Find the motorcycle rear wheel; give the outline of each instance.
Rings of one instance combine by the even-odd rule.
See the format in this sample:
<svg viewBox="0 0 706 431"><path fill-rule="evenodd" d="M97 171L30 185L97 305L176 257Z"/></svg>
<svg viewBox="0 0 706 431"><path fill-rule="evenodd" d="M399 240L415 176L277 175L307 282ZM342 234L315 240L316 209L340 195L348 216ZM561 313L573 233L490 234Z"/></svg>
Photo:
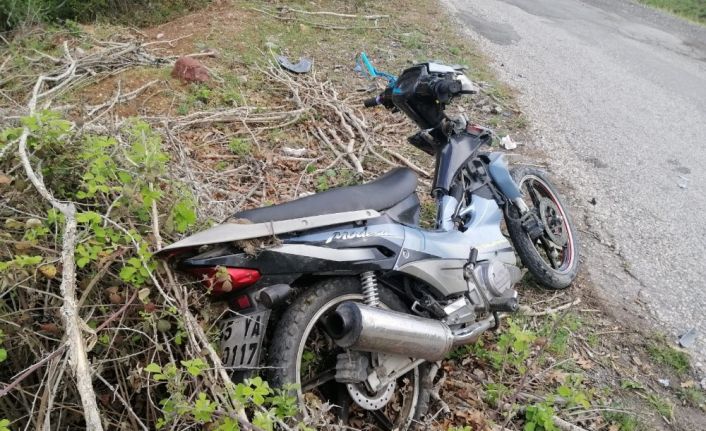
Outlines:
<svg viewBox="0 0 706 431"><path fill-rule="evenodd" d="M576 278L579 268L579 241L573 222L557 190L542 170L526 166L519 166L511 170L512 177L521 190L524 201L543 223L544 229L541 236L533 241L523 227L519 219L519 212L516 207L511 206L506 217L507 230L522 262L537 281L545 287L557 290L567 288Z"/></svg>
<svg viewBox="0 0 706 431"><path fill-rule="evenodd" d="M326 279L309 288L296 298L279 320L271 339L268 364L271 370L269 380L275 387L293 383L299 386L296 390L301 410L306 417L309 408L330 403L340 407L331 410L338 417L328 418L330 422L342 422L348 426L375 422L379 429L402 430L414 429L415 424L427 410L431 384L426 384L428 364L422 364L398 379L392 400L379 410L367 411L356 406L346 389L346 385L335 381L330 374L331 370L335 371L335 357L344 350L335 345L319 324L329 312L345 301L363 302L360 282L357 278L343 277ZM403 302L390 290L379 287L381 302L391 309L407 311ZM319 379L328 379L325 383L312 387L319 383ZM323 429L321 424L317 424L318 428Z"/></svg>

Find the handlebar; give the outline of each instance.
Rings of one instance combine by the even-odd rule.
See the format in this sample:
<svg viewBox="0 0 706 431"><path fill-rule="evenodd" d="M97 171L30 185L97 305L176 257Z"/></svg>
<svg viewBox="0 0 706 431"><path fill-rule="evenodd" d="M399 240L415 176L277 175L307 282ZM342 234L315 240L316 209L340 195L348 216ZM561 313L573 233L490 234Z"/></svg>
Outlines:
<svg viewBox="0 0 706 431"><path fill-rule="evenodd" d="M376 97L365 99L363 103L365 108L375 107L376 106L380 104L380 96L376 96Z"/></svg>
<svg viewBox="0 0 706 431"><path fill-rule="evenodd" d="M431 84L430 88L434 94L437 100L442 103L446 103L450 101L452 97L456 96L458 94L462 91L462 84L458 81L454 79L441 79Z"/></svg>
<svg viewBox="0 0 706 431"><path fill-rule="evenodd" d="M416 90L416 94L428 97L432 97L442 103L448 103L454 97L462 93L462 83L455 79L445 77L443 78L438 78L419 84ZM392 87L388 86L386 90L381 93L376 97L365 99L363 103L364 107L368 108L383 105L391 110L394 106L392 100Z"/></svg>

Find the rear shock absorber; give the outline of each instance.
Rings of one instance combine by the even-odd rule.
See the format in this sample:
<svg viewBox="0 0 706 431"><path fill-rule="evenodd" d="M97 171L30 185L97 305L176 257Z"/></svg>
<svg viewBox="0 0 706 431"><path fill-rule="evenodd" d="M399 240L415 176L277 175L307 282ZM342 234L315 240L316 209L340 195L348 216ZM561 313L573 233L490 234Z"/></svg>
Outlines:
<svg viewBox="0 0 706 431"><path fill-rule="evenodd" d="M378 287L374 271L368 271L361 274L362 291L366 305L374 307L378 307L380 304Z"/></svg>

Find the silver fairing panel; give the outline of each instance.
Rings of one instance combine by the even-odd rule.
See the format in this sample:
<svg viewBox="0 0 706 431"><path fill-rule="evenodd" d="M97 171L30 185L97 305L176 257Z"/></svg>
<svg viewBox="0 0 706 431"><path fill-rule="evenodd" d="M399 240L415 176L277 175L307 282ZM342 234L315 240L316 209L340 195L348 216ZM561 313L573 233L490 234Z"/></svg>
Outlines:
<svg viewBox="0 0 706 431"><path fill-rule="evenodd" d="M376 210L359 210L348 212L329 214L264 223L245 224L229 223L218 225L185 238L162 249L159 253L177 249L202 246L277 235L329 226L366 220L381 216Z"/></svg>
<svg viewBox="0 0 706 431"><path fill-rule="evenodd" d="M396 270L424 280L445 296L467 291L467 284L463 277L463 264L467 262L471 248L478 249L478 261L497 259L509 265L516 265L517 261L511 244L500 231L502 212L494 200L474 196L470 208L472 215L464 233L456 230L446 231L425 231L421 229L405 226L405 239L402 252L395 268ZM405 260L405 249L437 257L413 261Z"/></svg>

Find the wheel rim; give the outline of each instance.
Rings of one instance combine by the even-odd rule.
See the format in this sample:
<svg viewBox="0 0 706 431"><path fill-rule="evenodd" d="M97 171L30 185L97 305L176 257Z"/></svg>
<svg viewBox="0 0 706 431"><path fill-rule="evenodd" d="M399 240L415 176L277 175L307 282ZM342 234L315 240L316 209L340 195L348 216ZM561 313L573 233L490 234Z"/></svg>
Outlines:
<svg viewBox="0 0 706 431"><path fill-rule="evenodd" d="M414 369L397 379L396 393L388 404L380 410L370 411L357 410L352 412L364 417L368 416L377 422L382 429L406 429L413 420L419 397L420 384L419 367L415 367ZM297 350L296 373L297 394L302 412L305 417L309 417L306 405L307 401L307 395L320 386L312 388L308 391L304 391L305 387L302 383L302 361L309 339L321 318L328 312L333 309L339 304L346 301L363 301L363 296L359 294L348 294L340 296L329 301L317 311L307 325ZM411 393L411 397L405 396L396 418L391 420L387 412L395 401L400 391L404 392L411 385L407 383L404 387L399 383L404 380L408 381L412 376ZM331 374L326 374L323 379L340 386L340 390L348 392L344 384L335 382ZM328 338L324 331L318 330L324 337ZM351 403L353 401L348 398L345 402ZM325 373L318 373L317 378L321 375ZM313 395L320 399L320 395ZM306 381L312 381L311 377ZM328 401L326 398L320 401ZM344 408L347 406L339 406Z"/></svg>
<svg viewBox="0 0 706 431"><path fill-rule="evenodd" d="M541 237L536 242L530 239L539 255L555 272L563 274L571 271L576 257L573 233L569 224L569 220L563 207L557 196L552 192L546 181L535 175L525 175L520 184L520 188L528 205L542 220L545 225L545 229ZM562 235L566 235L566 243L562 245L560 240ZM548 223L544 220L551 219Z"/></svg>

